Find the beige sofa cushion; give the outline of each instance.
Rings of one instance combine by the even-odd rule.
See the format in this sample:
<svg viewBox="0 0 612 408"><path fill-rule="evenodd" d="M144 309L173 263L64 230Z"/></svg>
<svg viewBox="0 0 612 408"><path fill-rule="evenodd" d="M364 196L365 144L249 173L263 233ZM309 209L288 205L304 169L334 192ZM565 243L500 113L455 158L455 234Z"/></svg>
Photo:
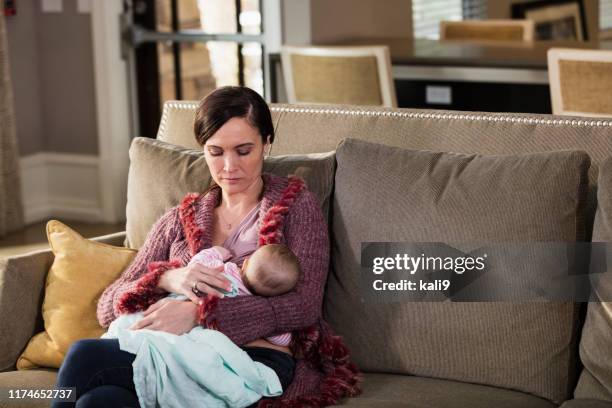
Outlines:
<svg viewBox="0 0 612 408"><path fill-rule="evenodd" d="M325 316L335 329L346 338L357 364L366 371L409 374L499 386L527 392L559 403L570 396L575 357L576 305L567 303L536 303L526 304L492 303L363 303L360 291L360 246L362 242L429 242L574 241L583 235L580 220L584 209L589 158L583 152L559 152L509 156L485 156L413 151L348 139L337 150L337 167L332 208L332 266L325 298Z"/></svg>
<svg viewBox="0 0 612 408"><path fill-rule="evenodd" d="M612 408L612 403L606 401L591 399L575 399L564 402L559 408Z"/></svg>
<svg viewBox="0 0 612 408"><path fill-rule="evenodd" d="M357 407L396 408L454 408L459 407L482 408L554 408L553 404L543 399L518 392L480 385L418 377L397 375L375 374L365 374L363 386L363 393L357 398L342 401L342 406ZM52 388L56 380L56 372L40 370L28 370L30 371L0 373L0 385L7 388L30 389ZM30 400L26 401L4 400L0 396L0 408L11 407L31 408L38 407L48 407L49 403L42 400ZM593 408L600 407L594 404Z"/></svg>
<svg viewBox="0 0 612 408"><path fill-rule="evenodd" d="M126 245L132 248L140 248L154 222L170 208L176 205L188 192L202 192L208 188L212 180L202 151L184 148L150 138L134 138L129 153L131 161L128 180L128 199L126 211ZM329 206L329 200L332 190L335 165L334 152L305 155L292 155L269 157L264 164L264 171L283 176L293 174L304 178L308 187L319 199L326 214Z"/></svg>
<svg viewBox="0 0 612 408"><path fill-rule="evenodd" d="M587 314L580 342L580 355L584 368L580 376L575 393L576 398L590 398L601 399L612 402L612 302L589 302ZM612 158L607 158L600 167L597 196L598 202L593 231L593 242L612 242ZM592 294L598 299L610 299L612 295L612 281L603 279L598 281ZM608 257L608 266L610 262Z"/></svg>
<svg viewBox="0 0 612 408"><path fill-rule="evenodd" d="M53 389L55 385L57 376L57 370L37 369L35 370L4 372L0 373L0 386L2 390L0 394L0 408L48 408L51 404L51 400L45 399L10 399L7 390L12 389L23 389L30 390Z"/></svg>
<svg viewBox="0 0 612 408"><path fill-rule="evenodd" d="M386 374L365 374L362 394L358 397L343 401L342 406L354 407L395 408L456 408L460 407L479 408L552 408L556 405L544 399L520 392L474 384L436 379L410 376Z"/></svg>

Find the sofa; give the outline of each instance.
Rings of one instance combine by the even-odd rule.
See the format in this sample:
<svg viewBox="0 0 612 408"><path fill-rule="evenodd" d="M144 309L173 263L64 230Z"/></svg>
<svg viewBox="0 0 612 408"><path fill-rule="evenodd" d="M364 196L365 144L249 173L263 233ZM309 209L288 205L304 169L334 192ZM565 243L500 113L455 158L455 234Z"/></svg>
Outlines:
<svg viewBox="0 0 612 408"><path fill-rule="evenodd" d="M523 303L373 302L365 301L360 283L360 242L382 241L571 241L610 241L608 195L612 202L612 162L605 160L612 155L612 120L524 114L508 114L316 105L312 106L275 104L271 106L276 135L268 171L290 171L303 177L320 199L330 227L331 262L323 308L324 317L346 341L356 362L364 372L362 395L343 401L342 405L360 407L529 407L597 408L612 407L612 337L611 314L605 303L550 302ZM197 102L171 101L165 104L157 140L136 139L132 145L126 231L94 239L103 243L138 248L153 219L176 202L185 189L205 189L204 183L180 185L151 174L163 154L173 156L171 163L181 177L193 179L203 169L191 128ZM54 258L50 251L40 251L0 260L0 388L48 388L54 385L56 371L48 368L15 371L15 363L31 337L45 327L41 316L46 274ZM0 407L48 407L47 400L11 401L3 390ZM159 199L154 212L143 211L154 195Z"/></svg>

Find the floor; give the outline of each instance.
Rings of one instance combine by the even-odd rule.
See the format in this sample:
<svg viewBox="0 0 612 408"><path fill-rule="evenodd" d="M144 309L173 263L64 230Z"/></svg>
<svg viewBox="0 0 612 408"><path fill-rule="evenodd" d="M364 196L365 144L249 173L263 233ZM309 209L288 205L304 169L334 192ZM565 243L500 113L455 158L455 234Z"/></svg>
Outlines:
<svg viewBox="0 0 612 408"><path fill-rule="evenodd" d="M0 239L0 258L10 256L26 253L34 250L45 249L49 247L47 241L45 226L47 222L41 222L27 226L22 230L17 231L6 236ZM87 238L95 237L125 230L125 223L115 224L96 224L77 221L60 220L64 223Z"/></svg>

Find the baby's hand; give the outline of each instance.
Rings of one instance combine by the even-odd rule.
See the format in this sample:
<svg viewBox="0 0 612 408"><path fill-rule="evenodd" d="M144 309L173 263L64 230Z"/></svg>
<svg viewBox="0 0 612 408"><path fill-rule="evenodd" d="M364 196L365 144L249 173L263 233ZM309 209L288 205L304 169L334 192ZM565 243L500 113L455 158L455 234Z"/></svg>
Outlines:
<svg viewBox="0 0 612 408"><path fill-rule="evenodd" d="M221 246L215 246L214 249L221 255L224 262L232 258L233 256L232 252L225 248Z"/></svg>

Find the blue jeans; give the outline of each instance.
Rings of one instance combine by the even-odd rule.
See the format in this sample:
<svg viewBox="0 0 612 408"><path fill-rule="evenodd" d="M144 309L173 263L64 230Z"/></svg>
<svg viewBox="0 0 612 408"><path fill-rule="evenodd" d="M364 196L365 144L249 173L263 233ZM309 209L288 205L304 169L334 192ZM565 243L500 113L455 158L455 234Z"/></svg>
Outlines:
<svg viewBox="0 0 612 408"><path fill-rule="evenodd" d="M59 371L56 387L76 387L76 403L56 402L52 404L52 408L56 408L139 407L139 404L134 385L132 364L136 355L120 350L118 339L87 339L76 341L70 348ZM283 390L289 386L293 379L295 364L294 358L285 353L267 348L253 347L242 347L252 359L266 365L274 370L279 377ZM257 403L250 406L256 407Z"/></svg>
<svg viewBox="0 0 612 408"><path fill-rule="evenodd" d="M133 382L133 373L132 364L136 355L120 350L118 339L86 339L75 342L70 348L59 371L57 380L56 387L76 387L76 404L71 402L53 403L52 408L62 408L75 407L79 408L108 407L140 407Z"/></svg>

